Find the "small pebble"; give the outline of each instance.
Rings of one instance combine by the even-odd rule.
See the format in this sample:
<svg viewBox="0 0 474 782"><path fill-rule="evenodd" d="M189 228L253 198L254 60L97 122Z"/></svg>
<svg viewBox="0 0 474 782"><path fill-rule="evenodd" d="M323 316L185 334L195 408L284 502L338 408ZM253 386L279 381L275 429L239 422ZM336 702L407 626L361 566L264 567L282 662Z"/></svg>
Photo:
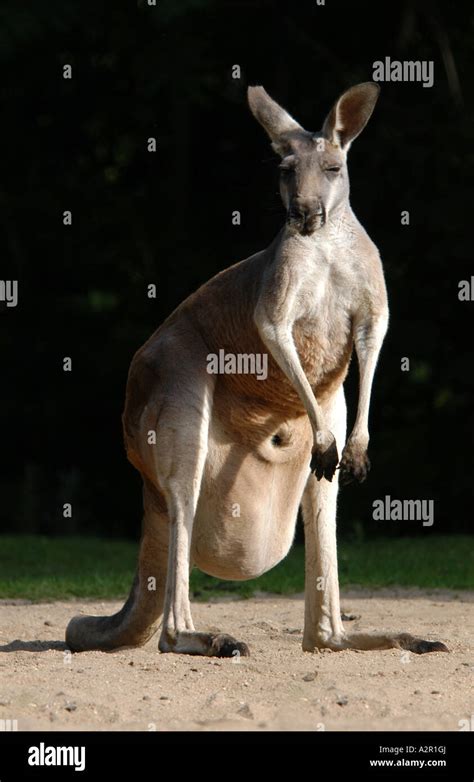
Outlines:
<svg viewBox="0 0 474 782"><path fill-rule="evenodd" d="M238 709L237 714L247 719L254 719L254 716L251 710L247 704L244 704Z"/></svg>

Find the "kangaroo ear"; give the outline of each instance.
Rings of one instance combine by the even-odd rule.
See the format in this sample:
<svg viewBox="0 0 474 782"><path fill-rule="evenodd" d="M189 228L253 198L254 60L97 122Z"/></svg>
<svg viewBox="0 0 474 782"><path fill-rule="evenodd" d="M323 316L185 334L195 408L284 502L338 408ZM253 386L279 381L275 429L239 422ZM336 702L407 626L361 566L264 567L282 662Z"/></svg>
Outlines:
<svg viewBox="0 0 474 782"><path fill-rule="evenodd" d="M323 134L332 143L347 150L352 142L361 132L367 123L372 113L380 93L380 87L373 82L366 82L355 86L346 91L337 101L326 119L323 128Z"/></svg>
<svg viewBox="0 0 474 782"><path fill-rule="evenodd" d="M298 130L302 131L303 129L283 108L270 97L262 86L254 86L248 88L248 100L251 111L260 124L263 126L271 140L273 149L279 154L283 156L288 153L288 141L287 134L293 131Z"/></svg>

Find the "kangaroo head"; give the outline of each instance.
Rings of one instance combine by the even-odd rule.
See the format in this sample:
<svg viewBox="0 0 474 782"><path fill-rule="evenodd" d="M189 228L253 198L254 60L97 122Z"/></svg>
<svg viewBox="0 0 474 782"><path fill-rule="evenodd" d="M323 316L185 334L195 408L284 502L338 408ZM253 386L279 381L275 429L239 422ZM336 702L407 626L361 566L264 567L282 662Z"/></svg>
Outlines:
<svg viewBox="0 0 474 782"><path fill-rule="evenodd" d="M248 92L249 105L255 117L262 125L271 139L273 149L281 156L280 171L280 192L287 211L287 222L291 229L303 235L309 235L323 226L332 213L348 200L349 184L347 165L347 153L352 141L359 135L370 118L381 89L374 82L366 82L350 88L338 99L324 122L322 130L314 133L305 130L259 86L249 87Z"/></svg>

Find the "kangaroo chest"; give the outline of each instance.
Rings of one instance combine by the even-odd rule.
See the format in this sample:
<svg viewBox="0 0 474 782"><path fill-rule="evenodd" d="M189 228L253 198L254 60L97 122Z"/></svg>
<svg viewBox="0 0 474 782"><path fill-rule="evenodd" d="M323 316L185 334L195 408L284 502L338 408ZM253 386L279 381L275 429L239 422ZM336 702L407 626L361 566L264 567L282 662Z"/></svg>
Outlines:
<svg viewBox="0 0 474 782"><path fill-rule="evenodd" d="M298 297L293 328L293 337L303 369L311 385L316 386L325 382L326 378L340 371L345 373L352 348L352 316L354 308L354 286L351 280L351 272L349 264L345 265L344 261L333 256L334 250L323 247L307 258L301 271L302 281Z"/></svg>

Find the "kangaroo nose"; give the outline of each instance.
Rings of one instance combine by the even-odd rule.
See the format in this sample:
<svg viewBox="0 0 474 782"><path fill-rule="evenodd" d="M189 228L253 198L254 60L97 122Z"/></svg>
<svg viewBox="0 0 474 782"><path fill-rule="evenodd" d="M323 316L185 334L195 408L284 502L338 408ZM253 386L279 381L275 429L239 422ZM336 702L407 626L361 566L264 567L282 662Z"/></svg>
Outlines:
<svg viewBox="0 0 474 782"><path fill-rule="evenodd" d="M295 211L302 217L307 217L313 215L322 215L324 210L321 201L317 198L308 198L296 197L294 200L294 205Z"/></svg>
<svg viewBox="0 0 474 782"><path fill-rule="evenodd" d="M322 202L317 198L309 198L295 197L291 206L289 215L290 221L296 223L299 230L303 235L308 235L312 233L318 228L325 224L325 211Z"/></svg>

